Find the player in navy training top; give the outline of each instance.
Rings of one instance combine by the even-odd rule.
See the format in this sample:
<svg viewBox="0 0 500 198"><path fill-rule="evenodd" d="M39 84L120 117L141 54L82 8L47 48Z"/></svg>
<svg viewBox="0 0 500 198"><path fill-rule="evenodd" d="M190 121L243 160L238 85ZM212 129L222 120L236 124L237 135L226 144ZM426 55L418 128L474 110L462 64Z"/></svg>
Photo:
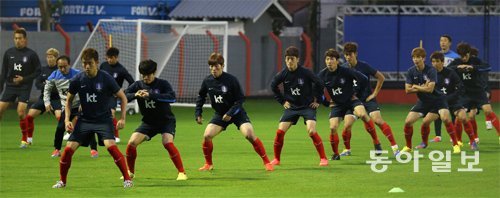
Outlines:
<svg viewBox="0 0 500 198"><path fill-rule="evenodd" d="M15 47L10 48L4 53L1 72L0 73L0 93L3 93L0 100L0 121L2 120L3 114L8 107L10 103L14 103L18 99L17 111L22 135L20 148L26 148L28 144L27 142L28 128L26 117L26 111L34 79L40 74L40 62L37 53L27 47L27 40L26 29L20 28L14 31L14 41ZM4 83L5 85L5 91L4 88Z"/></svg>
<svg viewBox="0 0 500 198"><path fill-rule="evenodd" d="M428 135L430 132L429 126L431 122L439 118L445 123L446 129L452 140L453 144L453 153L460 153L460 147L457 143L454 126L451 120L446 99L441 90L435 89L435 87L437 80L437 70L431 66L425 65L426 51L422 48L414 48L411 53L413 62L415 65L409 68L406 76L405 91L407 94L416 93L418 98L416 105L412 107L405 120L404 131L406 142L406 146L400 151L405 152L412 152L412 146L413 124L421 117L425 116L422 123L421 134L422 132L423 143L416 148L426 148L428 145Z"/></svg>
<svg viewBox="0 0 500 198"><path fill-rule="evenodd" d="M204 135L204 140L202 146L205 159L205 164L198 170L202 171L213 170L212 156L213 146L212 139L226 129L227 126L234 123L247 140L253 145L254 149L262 159L267 171L273 171L274 169L268 158L264 147L260 139L255 136L254 130L249 118L243 106L244 96L240 85L236 77L223 71L224 65L224 57L219 53L213 52L208 59L208 63L211 75L209 75L203 80L196 103L195 114L196 122L201 125L203 120L202 117L202 108L205 102L208 93L212 107L215 111L215 113L205 130Z"/></svg>
<svg viewBox="0 0 500 198"><path fill-rule="evenodd" d="M120 88L123 86L124 80L127 80L129 87L134 81L134 79L124 66L118 61L119 51L116 47L110 47L106 52L106 62L103 62L100 66L100 70L108 72L115 80ZM113 97L110 101L110 106L113 118L113 124L115 128L114 133L116 142L119 143L120 141L118 128L116 127L117 121L115 117L116 108L117 104L117 99Z"/></svg>
<svg viewBox="0 0 500 198"><path fill-rule="evenodd" d="M69 169L71 165L72 156L79 146L88 146L90 139L95 138L96 133L99 139L103 141L108 151L114 159L115 163L119 168L124 178L124 187L127 188L134 186L127 171L125 159L115 143L113 132L113 126L109 104L110 98L116 95L121 101L121 108L124 110L127 104L127 99L124 93L109 74L98 69L97 64L99 59L98 52L92 48L87 48L82 53L81 60L85 71L78 74L71 80L67 97L65 108L65 112L70 112L74 98L78 94L80 101L82 111L74 127L71 121L69 113L65 113L65 124L66 130L71 131L73 130L62 155L60 162L60 180L52 188L64 188L66 185L66 180ZM126 111L122 111L120 119L116 127L123 128L125 124Z"/></svg>
<svg viewBox="0 0 500 198"><path fill-rule="evenodd" d="M491 88L489 85L489 72L482 72L483 76L481 79L485 82L485 83L486 89L485 87L487 98L490 99L491 99ZM479 50L475 47L471 46L470 56L473 57L479 57ZM489 120L489 117L486 117L485 123L487 131L493 129L493 125L491 120ZM477 108L469 109L470 113L478 114L479 112L478 108L479 109L481 109L481 107L479 104ZM473 122L474 121L476 132L477 134L477 124L474 118Z"/></svg>
<svg viewBox="0 0 500 198"><path fill-rule="evenodd" d="M345 66L356 70L360 72L365 75L368 79L368 85L367 89L362 89L364 97L360 97L361 103L362 101L369 115L372 119L374 123L378 126L384 135L389 141L391 145L392 150L395 155L399 152L398 150L398 146L395 140L391 127L383 120L378 103L377 104L376 98L382 87L385 78L381 72L375 69L367 63L358 59L357 44L352 42L347 42L344 46L344 56L346 60ZM372 93L370 83L370 77L372 76L377 79L377 83ZM349 129L348 131L343 132L344 143L350 140L351 133ZM352 120L352 117L347 118Z"/></svg>
<svg viewBox="0 0 500 198"><path fill-rule="evenodd" d="M339 140L337 130L339 124L341 120L346 114L349 111L354 112L355 115L361 117L364 122L371 123L372 128L367 129L368 133L375 135L375 136L372 136L376 149L381 151L380 144L376 136L372 121L367 114L362 102L355 96L359 91L360 86L354 87L354 81L363 82L367 82L367 77L358 72L349 68L339 66L339 54L335 49L330 49L325 52L325 58L326 68L320 71L318 75L328 93L329 99L323 99L322 101L325 106L331 106L331 111L329 116L330 130L330 143L334 153L331 158L331 160L339 160L340 156L338 149Z"/></svg>
<svg viewBox="0 0 500 198"><path fill-rule="evenodd" d="M470 141L470 146L472 150L479 150L475 141L474 142L475 137L472 125L468 119L467 120L466 109L463 104L463 84L454 70L443 66L445 61L444 54L440 52L434 52L431 56L431 62L434 68L437 70L438 78L435 89L441 90L446 97L450 112L456 116L455 121L455 125L457 140L458 144L462 146L461 132L462 124L463 124L466 132L469 137Z"/></svg>
<svg viewBox="0 0 500 198"><path fill-rule="evenodd" d="M41 68L41 74L36 78L35 83L35 87L39 90L41 90L41 93L38 99L35 103L31 105L25 120L28 128L27 135L27 142L30 146L32 144L32 140L34 129L34 119L40 115L47 111L54 114L57 120L59 120L61 115L61 105L59 96L57 91L52 91L50 96L52 109L48 109L46 110L43 98L44 90L45 83L47 79L53 71L57 70L57 65L56 60L59 55L59 51L55 48L51 48L46 51L46 59L48 65Z"/></svg>
<svg viewBox="0 0 500 198"><path fill-rule="evenodd" d="M271 84L271 88L274 94L275 99L284 107L284 112L280 120L274 143L274 158L271 164L279 166L282 147L283 147L285 134L291 126L296 124L299 118L302 116L307 127L307 131L313 142L320 157L320 166L328 166L328 161L326 158L322 141L316 130L316 111L322 99L322 94L323 86L318 77L314 75L312 71L298 65L299 61L299 51L295 46L291 46L286 49L285 56L286 67L275 76ZM278 87L281 83L283 86L283 95Z"/></svg>
<svg viewBox="0 0 500 198"><path fill-rule="evenodd" d="M491 120L492 124L495 128L500 141L500 123L496 115L493 111L490 103L486 94L487 82L480 78L484 78L484 72L487 72L491 70L491 68L488 64L483 62L478 58L470 55L471 49L470 45L466 43L461 43L457 45L457 51L460 56L461 57L456 59L448 66L456 71L464 84L465 92L465 105L468 109L472 109L480 106L486 116L486 120ZM475 113L469 113L470 120L475 120Z"/></svg>
<svg viewBox="0 0 500 198"><path fill-rule="evenodd" d="M141 124L130 137L127 147L126 152L129 175L133 178L135 174L135 160L137 156L136 147L145 141L151 140L155 135L160 134L162 138L162 143L164 147L168 152L172 161L178 170L178 175L177 180L187 180L187 176L185 173L181 157L179 152L174 144L174 140L176 124L176 120L174 115L171 110L170 103L174 103L176 99L175 93L168 81L161 79L155 77L157 67L157 63L149 59L140 62L139 67L139 71L142 76L142 80L137 81L130 85L126 90L127 98L129 102L136 99L143 117Z"/></svg>

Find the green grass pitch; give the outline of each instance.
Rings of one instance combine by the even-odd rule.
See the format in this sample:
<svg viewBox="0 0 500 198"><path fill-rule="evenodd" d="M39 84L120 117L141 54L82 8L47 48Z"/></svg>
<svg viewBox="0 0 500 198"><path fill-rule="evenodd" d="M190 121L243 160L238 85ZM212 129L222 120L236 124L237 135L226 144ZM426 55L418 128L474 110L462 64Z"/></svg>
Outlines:
<svg viewBox="0 0 500 198"><path fill-rule="evenodd" d="M443 126L443 142L430 144L429 148L420 152L425 156L419 160L419 172L413 172L414 166L413 161L407 164L399 163L391 156L392 163L384 173L374 173L366 162L369 158L369 151L374 146L359 120L354 126L352 140L352 156L344 157L339 161L331 161L328 167L319 167L319 158L301 120L298 125L291 128L285 137L285 144L282 154L281 166L277 166L273 172L266 172L260 159L251 146L236 129L234 124L214 139L214 148L213 157L215 169L211 172L200 172L196 170L203 165L204 160L201 148L202 136L206 125L214 112L210 109L204 109L204 125L197 125L194 120L194 108L174 107L173 110L177 118L177 132L175 143L181 154L189 179L185 181L176 181L177 172L158 136L151 141L141 144L138 148L135 185L132 189L123 189L119 170L104 147L99 147L100 156L96 159L90 158L89 148L80 147L74 155L68 178L68 186L64 189L52 189L51 187L59 178L59 159L50 158L56 120L51 116L43 115L35 119L34 145L24 150L19 148L20 132L17 116L14 110L8 110L0 124L0 197L7 197L118 197L299 197L322 197L345 196L366 197L370 196L441 197L494 197L500 195L500 147L498 138L494 130L486 131L482 112L477 118L480 140L480 162L477 168L482 168L483 172L458 172L457 168L466 168L460 161L460 155L452 155L451 160L451 173L436 173L432 171L428 153L434 150L451 150L448 136ZM244 104L257 134L265 145L268 156L273 159L273 140L283 108L272 100L249 100ZM400 148L404 147L403 123L410 106L406 105L382 105L382 115L392 128ZM332 154L328 138L329 131L327 118L329 110L321 106L318 112L317 129L322 138L328 157ZM126 143L132 132L139 124L141 115L127 116L126 128L120 132L122 141L119 145L120 150L125 153ZM417 146L420 141L420 121L414 127L413 143ZM384 149L390 149L388 142L377 126L377 133ZM404 193L388 193L394 187L404 189ZM473 154L465 143L463 150ZM468 141L467 135L463 134L464 142ZM431 125L431 138L434 131ZM500 104L494 104L497 110Z"/></svg>

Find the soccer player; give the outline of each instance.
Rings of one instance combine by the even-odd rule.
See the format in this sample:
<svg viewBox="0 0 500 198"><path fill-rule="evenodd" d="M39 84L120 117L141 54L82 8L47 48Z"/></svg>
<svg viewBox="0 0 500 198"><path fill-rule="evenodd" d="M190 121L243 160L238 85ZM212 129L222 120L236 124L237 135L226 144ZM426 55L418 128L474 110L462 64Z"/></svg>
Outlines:
<svg viewBox="0 0 500 198"><path fill-rule="evenodd" d="M392 150L395 155L399 152L397 143L396 142L391 128L383 119L380 110L380 108L376 100L376 97L381 89L385 78L382 73L371 66L367 63L358 59L357 44L352 42L347 42L344 46L344 57L346 60L345 66L356 70L360 72L368 78L368 89L359 89L364 92L358 96L365 108L368 114L376 125L377 125L389 141L391 145ZM344 145L346 142L350 142L351 132L350 130L344 130L342 134L344 141ZM372 93L372 91L369 82L371 76L377 79L377 83ZM340 155L350 155L350 150L346 149ZM357 83L354 83L354 86L357 86Z"/></svg>
<svg viewBox="0 0 500 198"><path fill-rule="evenodd" d="M471 48L469 44L465 43L459 43L457 46L457 51L460 56L461 57L456 59L447 67L449 67L455 70L461 78L462 82L464 83L465 93L464 95L465 105L468 109L472 109L480 106L487 118L487 120L491 120L492 124L496 130L498 136L500 136L500 123L496 115L493 111L488 99L486 92L486 81L483 80L484 75L483 73L491 70L491 68L488 64L483 62L479 58L470 56ZM469 113L470 119L475 121L475 113Z"/></svg>
<svg viewBox="0 0 500 198"><path fill-rule="evenodd" d="M20 28L14 31L14 47L8 49L4 54L0 76L0 93L4 91L2 96L0 99L0 120L1 120L5 111L8 107L10 103L14 103L18 98L17 112L22 135L20 148L27 148L28 125L26 119L26 111L34 79L40 74L41 66L37 53L31 49L27 47L27 34L25 29ZM5 92L4 89L4 83L5 85Z"/></svg>
<svg viewBox="0 0 500 198"><path fill-rule="evenodd" d="M490 99L491 97L491 89L488 83L489 79L489 77L488 72L482 72L483 76L481 79L484 81L485 81L485 86L486 86L485 90L487 95L487 98ZM471 50L470 55L472 57L479 57L479 52L477 48L471 46ZM493 126L491 121L486 115L485 125L486 123L486 129L489 130L493 129ZM481 109L481 105L476 108L470 109L470 113L476 114L479 113L478 108ZM474 118L473 122L473 126L475 130L475 133L477 139L477 124L475 118ZM479 141L479 139L476 140Z"/></svg>
<svg viewBox="0 0 500 198"><path fill-rule="evenodd" d="M87 48L82 53L81 60L83 65L84 71L76 75L71 81L67 95L67 99L65 107L65 112L71 112L72 103L77 93L80 100L82 110L74 127L71 121L71 113L65 113L65 124L66 130L73 130L62 155L60 162L60 179L52 188L64 188L67 183L67 176L71 163L73 154L77 150L79 146L88 146L90 139L95 137L96 133L101 141L102 139L108 151L114 159L115 163L119 168L124 178L124 188L128 188L134 186L127 171L125 159L115 143L111 113L109 106L110 99L115 95L121 100L121 108L124 110L128 102L124 93L110 75L105 72L99 70L97 66L99 58L98 53L94 48ZM122 111L120 119L116 127L123 128L125 124L126 115L126 111Z"/></svg>
<svg viewBox="0 0 500 198"><path fill-rule="evenodd" d="M361 73L346 67L338 67L340 55L335 49L330 49L325 52L325 58L326 68L320 71L318 75L327 91L330 98L330 100L322 100L324 105L332 108L329 116L330 130L330 142L334 153L331 158L331 160L339 160L340 156L338 149L339 140L337 130L339 124L341 120L346 114L347 110L355 113L354 114L362 119L365 123L365 127L367 127L367 131L372 135L376 150L381 150L380 144L376 136L374 127L370 117L367 114L362 102L356 97L356 93L360 91L361 86L354 86L354 82L364 82L364 87L368 87L368 82L367 77L362 74ZM348 123L348 127L352 126L352 123Z"/></svg>
<svg viewBox="0 0 500 198"><path fill-rule="evenodd" d="M41 90L41 93L39 97L37 102L32 105L28 111L28 115L25 117L28 130L27 137L27 141L28 145L32 145L32 140L34 129L34 119L46 111L50 112L54 114L57 120L60 120L61 112L61 104L59 96L56 90L50 93L50 100L52 104L50 109L46 109L45 106L43 96L45 83L47 79L53 71L57 70L57 64L56 60L59 55L59 51L55 48L51 48L46 51L47 66L41 67L41 74L36 78L35 83L35 87L39 90Z"/></svg>
<svg viewBox="0 0 500 198"><path fill-rule="evenodd" d="M137 99L141 114L143 115L142 123L131 136L127 145L126 154L130 177L133 178L135 174L135 162L137 155L136 147L143 142L151 140L155 135L160 134L162 138L162 143L164 147L168 152L172 161L178 170L178 175L177 180L187 180L187 176L185 172L180 154L174 144L174 139L176 123L176 119L171 109L170 104L176 101L175 93L168 81L161 79L155 77L157 67L157 63L152 60L145 60L140 62L139 67L139 71L142 76L142 80L132 83L126 90L126 95L129 102L135 99Z"/></svg>
<svg viewBox="0 0 500 198"><path fill-rule="evenodd" d="M471 124L467 118L465 106L464 108L463 103L462 97L463 91L463 84L458 76L455 71L449 68L444 67L444 54L440 52L435 52L431 54L431 62L433 66L437 71L438 78L435 89L441 90L446 97L450 112L456 115L455 129L463 124L466 132L469 137L470 141L470 146L472 150L478 150L477 144L474 140L475 138L473 129ZM461 132L456 130L457 141L460 146L463 146L461 136ZM428 145L425 142L416 147L419 148L424 148Z"/></svg>
<svg viewBox="0 0 500 198"><path fill-rule="evenodd" d="M460 147L457 142L454 126L451 120L446 99L441 90L435 89L435 87L437 80L437 72L435 68L424 64L426 54L425 49L417 47L413 49L411 54L414 65L408 69L405 85L405 92L408 94L416 93L418 98L416 105L412 107L405 120L404 130L406 145L401 151L404 152L412 152L412 146L413 124L421 117L425 116L421 127L422 141L426 144L422 148L428 147L428 136L430 132L429 126L431 122L439 118L445 123L446 129L452 140L453 144L453 153L460 153Z"/></svg>
<svg viewBox="0 0 500 198"><path fill-rule="evenodd" d="M128 82L129 86L134 82L134 79L124 66L118 61L119 51L116 47L110 47L106 53L106 62L104 62L100 65L100 69L109 73L115 80L120 88L121 88L125 79ZM113 124L115 128L114 130L115 140L118 144L120 141L118 128L116 127L117 121L115 117L117 102L116 98L112 98L110 102L111 109L113 118ZM122 111L126 111L126 109L122 109Z"/></svg>
<svg viewBox="0 0 500 198"><path fill-rule="evenodd" d="M271 163L274 165L280 165L281 152L284 142L284 135L291 126L296 124L299 118L303 116L307 129L308 133L313 142L320 157L320 166L327 166L328 162L325 153L322 141L316 130L316 111L322 99L322 94L323 86L319 78L313 74L310 70L298 65L299 61L299 50L295 46L291 46L286 49L285 58L286 67L275 76L271 84L271 88L274 94L275 99L284 107L284 112L280 120L274 143L274 158ZM283 85L283 95L278 86L281 84Z"/></svg>
<svg viewBox="0 0 500 198"><path fill-rule="evenodd" d="M255 136L254 130L249 118L246 113L243 107L244 97L239 83L236 77L223 71L224 65L224 59L222 55L214 52L209 56L208 63L211 75L209 75L203 80L196 103L195 114L196 122L201 125L203 120L202 117L202 108L205 102L207 93L210 99L212 108L215 110L215 113L205 130L204 135L204 139L202 146L205 159L205 164L198 170L202 171L213 170L212 156L213 146L212 139L226 129L227 126L233 122L249 142L253 145L254 149L262 159L267 171L273 171L273 167L268 158L264 147L260 139Z"/></svg>
<svg viewBox="0 0 500 198"><path fill-rule="evenodd" d="M65 108L67 96L68 88L69 90L70 80L80 72L79 70L71 68L70 62L70 58L64 55L57 58L57 66L58 70L54 71L47 79L43 90L42 96L42 100L44 103L44 109L54 109L54 104L52 100L52 94L54 90L58 93L58 98L60 98L57 105L62 106L62 110L63 119L58 119L58 124L56 128L54 139L54 147L55 149L52 153L51 157L55 158L61 156L61 151L63 136L65 132L64 115L65 117ZM70 120L75 124L79 111L80 101L79 97L76 96L71 105L71 109L70 116ZM91 155L92 158L98 158L97 143L94 137L90 139Z"/></svg>
<svg viewBox="0 0 500 198"><path fill-rule="evenodd" d="M451 49L452 43L452 39L450 35L445 34L440 37L440 45L441 51L444 55L444 67L447 67L455 58L459 58L459 55ZM442 122L439 118L438 120L434 121L435 134L436 136L430 141L432 142L441 142L441 128ZM454 117L455 117L452 113L452 121Z"/></svg>

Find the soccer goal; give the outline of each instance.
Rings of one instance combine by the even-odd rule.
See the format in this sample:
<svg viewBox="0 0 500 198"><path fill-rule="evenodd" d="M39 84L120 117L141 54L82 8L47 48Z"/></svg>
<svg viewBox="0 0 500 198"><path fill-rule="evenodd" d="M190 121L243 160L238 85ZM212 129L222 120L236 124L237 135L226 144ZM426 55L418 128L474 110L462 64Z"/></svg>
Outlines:
<svg viewBox="0 0 500 198"><path fill-rule="evenodd" d="M146 20L141 19L137 20L127 20L101 19L97 24L82 50L86 48L95 48L98 52L100 56L100 62L106 61L105 56L106 50L112 46L120 49L119 62L134 76L136 80L140 79L140 75L138 67L140 60L151 59L158 63L157 77L168 80L176 93L177 101L174 105L187 106L194 106L202 81L209 73L207 62L209 55L213 52L218 52L223 54L227 64L228 26L228 22L182 21ZM81 68L81 51L73 65L73 67ZM133 105L136 113L138 110L137 105ZM225 69L229 66L225 65Z"/></svg>

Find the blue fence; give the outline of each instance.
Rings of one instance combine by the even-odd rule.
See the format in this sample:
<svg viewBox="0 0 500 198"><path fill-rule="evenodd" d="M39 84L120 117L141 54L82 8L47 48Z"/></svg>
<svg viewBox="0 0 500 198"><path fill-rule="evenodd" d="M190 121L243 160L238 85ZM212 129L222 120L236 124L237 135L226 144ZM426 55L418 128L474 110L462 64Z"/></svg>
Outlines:
<svg viewBox="0 0 500 198"><path fill-rule="evenodd" d="M423 40L423 45L429 56L432 52L440 50L439 43L440 36L444 34L449 34L452 38L452 50L456 51L456 45L462 41L466 42L479 49L479 57L486 61L492 66L492 70L496 72L500 72L500 16L386 16L346 16L344 22L345 28L345 32L344 40L357 42L359 46L358 52L360 59L368 62L381 71L406 71L409 67L413 65L411 58L411 50L419 45L420 40ZM425 61L430 64L429 57Z"/></svg>

